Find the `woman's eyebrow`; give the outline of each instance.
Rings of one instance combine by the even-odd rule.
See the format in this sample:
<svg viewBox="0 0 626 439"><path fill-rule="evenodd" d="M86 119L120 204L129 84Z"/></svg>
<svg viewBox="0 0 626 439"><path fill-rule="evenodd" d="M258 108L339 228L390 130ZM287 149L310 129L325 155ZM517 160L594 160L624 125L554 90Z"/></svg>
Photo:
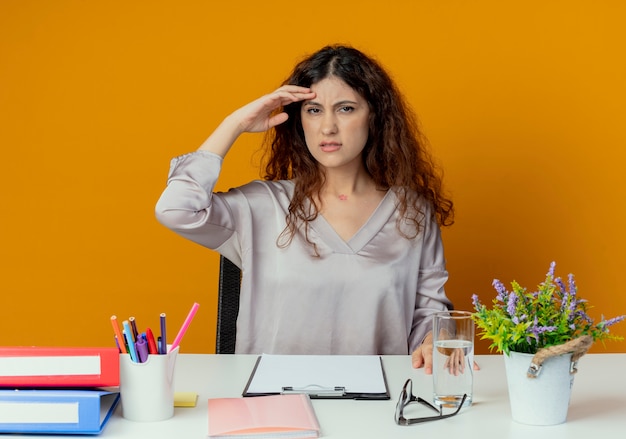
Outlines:
<svg viewBox="0 0 626 439"><path fill-rule="evenodd" d="M348 99L344 99L346 100L342 100L334 104L334 106L339 106L348 104L352 105L356 105L359 103L356 101L350 100Z"/></svg>
<svg viewBox="0 0 626 439"><path fill-rule="evenodd" d="M341 100L337 102L332 104L333 107L349 104L352 105L357 105L358 103L359 102L348 99L344 99L346 100ZM310 101L304 101L303 105L310 105L323 106L322 104L318 102L313 100L308 100Z"/></svg>

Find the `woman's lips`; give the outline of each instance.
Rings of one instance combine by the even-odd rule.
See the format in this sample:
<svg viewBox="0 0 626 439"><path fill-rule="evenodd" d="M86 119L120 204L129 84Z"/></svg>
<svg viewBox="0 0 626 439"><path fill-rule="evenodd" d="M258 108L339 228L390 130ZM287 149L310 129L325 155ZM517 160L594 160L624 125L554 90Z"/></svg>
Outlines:
<svg viewBox="0 0 626 439"><path fill-rule="evenodd" d="M320 145L320 149L324 152L333 152L338 150L341 148L341 144L337 142L322 142Z"/></svg>

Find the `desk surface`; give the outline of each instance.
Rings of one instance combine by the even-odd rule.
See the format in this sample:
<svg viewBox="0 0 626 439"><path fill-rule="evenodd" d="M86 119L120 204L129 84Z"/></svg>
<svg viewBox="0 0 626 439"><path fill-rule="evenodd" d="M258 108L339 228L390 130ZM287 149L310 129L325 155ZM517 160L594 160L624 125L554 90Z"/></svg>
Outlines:
<svg viewBox="0 0 626 439"><path fill-rule="evenodd" d="M501 355L485 355L475 357L482 369L474 374L474 403L454 418L422 424L402 427L395 424L393 416L399 391L407 378L413 378L414 393L430 399L432 391L432 377L424 374L423 369L412 369L409 356L382 356L391 397L390 401L313 400L324 438L402 438L431 437L435 434L445 437L520 438L526 439L587 437L626 430L626 354L588 354L579 360L579 371L575 378L567 422L561 425L542 427L522 425L511 420L503 359ZM213 355L183 354L178 357L175 377L177 391L193 391L199 394L197 406L193 408L176 408L174 417L166 421L150 423L131 422L122 418L119 406L100 438L182 438L206 438L208 430L207 399L211 397L237 397L241 395L257 357L249 355Z"/></svg>

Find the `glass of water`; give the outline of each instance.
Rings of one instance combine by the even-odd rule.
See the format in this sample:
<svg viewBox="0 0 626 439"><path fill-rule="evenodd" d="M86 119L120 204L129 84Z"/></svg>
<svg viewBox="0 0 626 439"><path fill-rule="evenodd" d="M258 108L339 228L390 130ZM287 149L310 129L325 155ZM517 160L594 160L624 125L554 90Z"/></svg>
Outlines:
<svg viewBox="0 0 626 439"><path fill-rule="evenodd" d="M445 311L433 314L433 375L434 403L444 407L457 407L466 395L464 406L468 406L472 404L473 381L474 346L474 323L472 319L472 313L467 311Z"/></svg>

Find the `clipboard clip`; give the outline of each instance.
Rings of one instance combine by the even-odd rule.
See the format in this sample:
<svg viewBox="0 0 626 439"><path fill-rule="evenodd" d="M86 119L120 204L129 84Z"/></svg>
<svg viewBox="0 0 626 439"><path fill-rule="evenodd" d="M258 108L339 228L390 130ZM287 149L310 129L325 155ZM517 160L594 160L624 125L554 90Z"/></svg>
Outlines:
<svg viewBox="0 0 626 439"><path fill-rule="evenodd" d="M346 396L345 387L341 386L330 387L326 387L314 384L305 386L301 387L296 387L288 386L282 387L282 394L307 394L310 396L314 396L329 397L333 396L338 397Z"/></svg>

